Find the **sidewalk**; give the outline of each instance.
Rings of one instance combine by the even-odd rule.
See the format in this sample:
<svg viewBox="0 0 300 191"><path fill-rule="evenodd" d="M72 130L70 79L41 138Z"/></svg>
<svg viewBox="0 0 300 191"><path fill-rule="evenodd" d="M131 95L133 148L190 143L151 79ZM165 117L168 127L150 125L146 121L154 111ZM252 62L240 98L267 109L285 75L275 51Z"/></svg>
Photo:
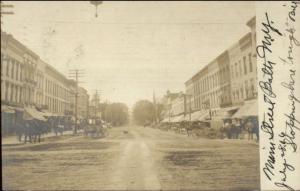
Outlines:
<svg viewBox="0 0 300 191"><path fill-rule="evenodd" d="M3 137L1 138L2 144L3 145L19 144L23 144L24 143L23 141L24 137L22 137L22 141L20 143L16 135L15 136L11 136ZM45 138L54 137L56 136L54 132L50 132L50 133L42 135L41 138ZM57 134L57 137L67 135L72 135L73 133L73 131L71 130L67 130L69 131L65 131L64 130L63 135ZM79 133L82 131L80 130L77 132Z"/></svg>

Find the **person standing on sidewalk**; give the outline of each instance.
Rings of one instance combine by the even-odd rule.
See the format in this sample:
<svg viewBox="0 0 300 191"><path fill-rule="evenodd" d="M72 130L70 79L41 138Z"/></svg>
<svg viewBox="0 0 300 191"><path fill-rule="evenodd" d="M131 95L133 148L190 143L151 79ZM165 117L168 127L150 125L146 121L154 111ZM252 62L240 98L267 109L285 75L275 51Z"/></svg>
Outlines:
<svg viewBox="0 0 300 191"><path fill-rule="evenodd" d="M24 127L20 121L16 121L15 125L15 129L18 141L21 142L22 140L22 136L24 133Z"/></svg>

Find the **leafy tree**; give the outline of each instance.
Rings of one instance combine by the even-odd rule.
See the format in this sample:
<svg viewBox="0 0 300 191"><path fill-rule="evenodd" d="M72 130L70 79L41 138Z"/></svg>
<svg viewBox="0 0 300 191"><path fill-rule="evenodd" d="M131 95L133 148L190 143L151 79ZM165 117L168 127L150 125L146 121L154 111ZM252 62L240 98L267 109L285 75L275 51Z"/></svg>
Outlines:
<svg viewBox="0 0 300 191"><path fill-rule="evenodd" d="M155 107L153 103L147 100L141 100L137 102L136 102L133 109L133 118L135 122L139 125L143 125L147 123L152 122L155 120Z"/></svg>
<svg viewBox="0 0 300 191"><path fill-rule="evenodd" d="M111 104L106 104L104 107L104 114L103 119L111 123L115 126L126 125L124 124L128 123L129 114L128 113L128 108L125 104L121 103L113 103Z"/></svg>

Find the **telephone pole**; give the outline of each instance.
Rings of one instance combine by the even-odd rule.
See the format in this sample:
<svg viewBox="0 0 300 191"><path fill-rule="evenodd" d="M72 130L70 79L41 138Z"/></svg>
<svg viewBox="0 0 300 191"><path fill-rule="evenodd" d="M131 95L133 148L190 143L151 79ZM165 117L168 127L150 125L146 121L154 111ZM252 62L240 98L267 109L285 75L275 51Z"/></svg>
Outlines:
<svg viewBox="0 0 300 191"><path fill-rule="evenodd" d="M84 70L82 69L74 69L69 71L69 77L71 78L75 78L75 85L76 83L75 88L75 123L74 134L77 134L78 124L77 125L78 119L78 99L79 95L78 90L78 84L80 83L84 83L80 81L79 82L79 78L84 77L83 74L84 76Z"/></svg>
<svg viewBox="0 0 300 191"><path fill-rule="evenodd" d="M95 90L95 116L97 119L98 108L99 110L98 105L100 104L101 94L102 93L101 90Z"/></svg>

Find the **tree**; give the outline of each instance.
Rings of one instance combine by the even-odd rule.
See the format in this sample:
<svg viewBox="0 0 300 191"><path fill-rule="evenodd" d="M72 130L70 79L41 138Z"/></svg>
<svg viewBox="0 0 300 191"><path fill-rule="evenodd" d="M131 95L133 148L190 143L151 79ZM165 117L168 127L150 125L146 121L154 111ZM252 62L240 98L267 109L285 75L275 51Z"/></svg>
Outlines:
<svg viewBox="0 0 300 191"><path fill-rule="evenodd" d="M109 104L105 105L104 111L104 115L103 119L111 123L115 126L125 125L128 121L129 114L128 113L128 108L125 104L121 103L111 103L113 104Z"/></svg>
<svg viewBox="0 0 300 191"><path fill-rule="evenodd" d="M137 102L136 102L133 109L133 118L135 122L139 125L143 125L147 123L153 122L155 119L155 108L153 103L147 100L141 100Z"/></svg>

